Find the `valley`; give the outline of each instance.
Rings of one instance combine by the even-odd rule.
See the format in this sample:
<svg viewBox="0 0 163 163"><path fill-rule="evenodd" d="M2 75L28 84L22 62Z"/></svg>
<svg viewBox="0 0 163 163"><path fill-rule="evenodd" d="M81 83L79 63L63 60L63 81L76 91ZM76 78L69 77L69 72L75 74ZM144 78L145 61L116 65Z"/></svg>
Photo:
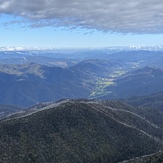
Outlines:
<svg viewBox="0 0 163 163"><path fill-rule="evenodd" d="M81 0L0 0L0 122L0 163L163 163L163 8L163 1L157 0L123 0L89 0L91 1Z"/></svg>
<svg viewBox="0 0 163 163"><path fill-rule="evenodd" d="M30 52L23 51L19 53L5 52L1 54L4 57L0 59L1 62L5 57L12 62L13 60L8 58L12 55L15 59L19 61L20 56L28 58L30 56L34 63L29 62L32 60L26 60L26 62L17 64L14 63L10 64L0 64L0 85L2 89L0 91L1 96L0 99L0 103L3 104L20 105L18 106L28 107L40 102L55 101L64 98L94 98L105 99L126 98L132 96L137 96L146 95L163 90L162 83L163 74L160 65L156 66L156 62L161 61L163 58L162 52L150 51L133 51L110 53L107 51L99 51L99 54L97 52L93 55L91 50L91 55L86 55L87 57L80 58L76 53L72 54L71 53L61 54L59 52L52 54L52 52L38 52L40 51ZM48 62L53 60L59 63L65 62L64 65L52 65ZM86 53L90 53L90 51L81 51L82 55ZM50 58L48 60L41 58L46 56ZM101 60L98 55L103 53ZM39 61L44 61L44 65Z"/></svg>
<svg viewBox="0 0 163 163"><path fill-rule="evenodd" d="M111 51L104 50L94 51L85 50L87 51L77 51L62 53L30 51L14 52L3 52L0 56L0 96L0 162L6 163L10 162L15 163L23 163L66 162L86 162L99 163L138 162L145 163L152 159L151 163L157 163L157 161L162 159L163 143L163 73L162 65L163 55L161 51ZM79 58L77 53L82 54ZM22 57L27 58L22 61ZM11 55L14 59L10 59Z"/></svg>

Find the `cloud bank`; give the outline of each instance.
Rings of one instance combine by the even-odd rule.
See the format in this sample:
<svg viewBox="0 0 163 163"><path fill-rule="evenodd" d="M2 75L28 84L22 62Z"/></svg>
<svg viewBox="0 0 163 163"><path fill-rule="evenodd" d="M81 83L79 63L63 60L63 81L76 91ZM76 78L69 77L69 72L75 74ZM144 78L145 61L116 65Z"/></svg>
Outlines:
<svg viewBox="0 0 163 163"><path fill-rule="evenodd" d="M104 31L108 32L131 33L163 33L163 1L159 0L137 0L139 1L131 0L70 0L19 0L0 0L0 14L8 14L20 16L28 19L28 23L30 22L30 27L37 27L48 26L74 28L79 27Z"/></svg>

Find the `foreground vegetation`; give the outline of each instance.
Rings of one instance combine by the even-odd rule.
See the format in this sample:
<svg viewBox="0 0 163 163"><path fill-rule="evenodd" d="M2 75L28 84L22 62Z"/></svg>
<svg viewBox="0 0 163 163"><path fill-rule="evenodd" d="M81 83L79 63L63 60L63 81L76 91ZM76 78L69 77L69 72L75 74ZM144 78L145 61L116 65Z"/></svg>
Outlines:
<svg viewBox="0 0 163 163"><path fill-rule="evenodd" d="M60 101L56 104L51 104L40 110L36 110L25 115L19 114L11 118L4 119L0 121L0 162L7 163L11 162L14 163L42 163L49 162L47 163L62 162L79 162L106 163L110 162L113 163L156 152L162 149L163 147L161 143L163 139L162 137L163 131L139 115L134 112L134 108L121 102L115 101L101 101L79 100Z"/></svg>

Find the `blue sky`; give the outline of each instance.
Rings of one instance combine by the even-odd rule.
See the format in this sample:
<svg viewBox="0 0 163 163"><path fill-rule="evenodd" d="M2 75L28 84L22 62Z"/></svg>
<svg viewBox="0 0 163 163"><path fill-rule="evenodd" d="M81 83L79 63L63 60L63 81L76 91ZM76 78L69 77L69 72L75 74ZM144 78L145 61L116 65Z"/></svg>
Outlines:
<svg viewBox="0 0 163 163"><path fill-rule="evenodd" d="M100 2L95 0L88 2L83 0L84 4L79 1L70 0L68 1L50 0L52 1L44 0L36 0L37 2L33 4L33 2L29 0L24 0L20 3L15 0L8 0L4 2L0 0L0 47L12 46L33 47L50 48L73 47L77 47L81 48L86 47L97 47L120 46L136 46L145 45L150 46L163 45L163 14L162 10L163 2L154 3L149 0L147 5L142 6L146 2L145 0L139 1L142 3L126 0L124 7L120 0L101 0ZM105 5L107 1L109 5ZM67 2L66 4L62 2Z"/></svg>

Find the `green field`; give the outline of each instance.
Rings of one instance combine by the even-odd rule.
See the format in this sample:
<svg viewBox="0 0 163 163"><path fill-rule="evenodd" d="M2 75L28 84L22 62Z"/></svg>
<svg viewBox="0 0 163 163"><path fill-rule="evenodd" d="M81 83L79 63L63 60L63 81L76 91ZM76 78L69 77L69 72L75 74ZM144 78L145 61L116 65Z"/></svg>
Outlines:
<svg viewBox="0 0 163 163"><path fill-rule="evenodd" d="M90 97L96 97L107 94L112 93L108 91L106 91L106 87L111 86L109 85L114 85L113 79L103 78L100 80L101 79L97 80L96 85L91 94L90 93Z"/></svg>
<svg viewBox="0 0 163 163"><path fill-rule="evenodd" d="M119 77L125 74L126 72L122 70L118 70L114 71L114 72L110 74L108 78L103 78L99 79L96 81L94 89L93 88L92 92L89 97L93 98L102 96L112 93L112 92L107 90L106 88L110 86L115 84L114 80L118 77Z"/></svg>

